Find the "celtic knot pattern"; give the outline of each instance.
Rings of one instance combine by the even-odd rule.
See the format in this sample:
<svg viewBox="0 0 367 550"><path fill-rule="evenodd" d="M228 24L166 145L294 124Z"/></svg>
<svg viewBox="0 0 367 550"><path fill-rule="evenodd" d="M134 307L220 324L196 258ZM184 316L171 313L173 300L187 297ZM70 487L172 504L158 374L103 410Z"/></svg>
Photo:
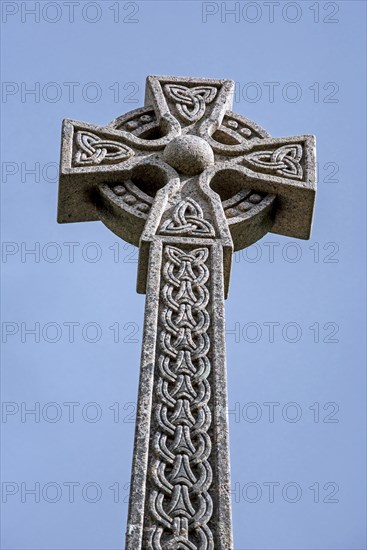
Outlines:
<svg viewBox="0 0 367 550"><path fill-rule="evenodd" d="M207 247L187 251L168 245L164 249L163 277L164 282L161 292L163 304L160 312L161 332L156 385L156 430L152 440L153 454L150 471L153 486L150 492L149 508L152 519L147 547L151 550L181 549L192 550L214 550L213 533L208 525L214 508L208 490L212 482L212 470L208 460L211 452L211 441L208 431L211 424L211 415L208 403L211 397L208 379L211 369L208 354L211 345L208 333L210 320L207 308L210 296L207 286L209 270L206 264L209 254Z"/></svg>
<svg viewBox="0 0 367 550"><path fill-rule="evenodd" d="M75 163L81 165L96 165L116 163L128 160L134 153L132 149L116 141L102 139L96 135L92 133L84 131L78 131L76 134L76 144L77 148L74 157Z"/></svg>
<svg viewBox="0 0 367 550"><path fill-rule="evenodd" d="M293 144L280 147L273 151L259 151L251 153L246 156L246 160L253 164L258 168L266 169L274 172L279 175L295 179L302 179L303 175L303 170L300 163L303 153L301 144Z"/></svg>
<svg viewBox="0 0 367 550"><path fill-rule="evenodd" d="M160 232L163 235L191 236L202 237L215 237L215 232L213 226L206 220L204 218L203 212L199 204L193 199L190 197L179 202L175 209L171 218L163 222Z"/></svg>
<svg viewBox="0 0 367 550"><path fill-rule="evenodd" d="M190 88L182 85L174 84L168 84L164 86L167 94L174 102L180 117L184 122L191 123L196 122L202 118L205 113L206 107L207 104L211 103L217 94L217 88L213 86L199 86Z"/></svg>

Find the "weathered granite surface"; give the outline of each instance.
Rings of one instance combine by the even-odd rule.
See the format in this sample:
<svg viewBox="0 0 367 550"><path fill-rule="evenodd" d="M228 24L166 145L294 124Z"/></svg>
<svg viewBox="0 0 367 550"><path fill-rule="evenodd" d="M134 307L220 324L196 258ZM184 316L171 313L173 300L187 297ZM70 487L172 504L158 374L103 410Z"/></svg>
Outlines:
<svg viewBox="0 0 367 550"><path fill-rule="evenodd" d="M145 106L120 117L103 127L70 120L63 122L58 219L60 223L100 220L120 237L139 247L138 292L147 293L129 513L125 549L208 549L228 550L232 548L224 323L224 299L228 292L232 253L253 243L270 231L276 233L306 239L310 234L315 196L315 137L271 138L266 131L246 118L231 111L234 86L233 81L152 76L147 78Z"/></svg>

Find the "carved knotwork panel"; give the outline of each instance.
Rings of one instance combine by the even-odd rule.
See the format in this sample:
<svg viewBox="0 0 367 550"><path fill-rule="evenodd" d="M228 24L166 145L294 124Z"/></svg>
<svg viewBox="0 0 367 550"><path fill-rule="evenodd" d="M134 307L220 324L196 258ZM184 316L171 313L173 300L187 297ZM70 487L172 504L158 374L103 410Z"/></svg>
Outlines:
<svg viewBox="0 0 367 550"><path fill-rule="evenodd" d="M205 220L202 208L195 200L190 197L180 201L175 208L171 217L164 221L160 229L160 235L201 237L215 237L215 231L211 223Z"/></svg>
<svg viewBox="0 0 367 550"><path fill-rule="evenodd" d="M146 500L145 528L148 534L145 548L155 550L180 548L194 550L205 549L214 550L214 538L210 523L214 505L210 493L213 475L210 459L212 441L210 433L211 419L210 405L211 393L209 380L211 370L210 351L211 347L209 306L210 298L210 272L208 267L210 248L202 247L186 250L165 244L163 252L163 261L159 313L160 336L158 346L156 366L152 433L151 437L152 455L148 471L148 486Z"/></svg>
<svg viewBox="0 0 367 550"><path fill-rule="evenodd" d="M164 84L164 93L167 101L171 106L172 110L176 112L180 120L186 124L191 124L197 122L202 119L206 112L206 106L212 103L217 95L217 88L214 86L202 85L190 87L174 83L172 84Z"/></svg>
<svg viewBox="0 0 367 550"><path fill-rule="evenodd" d="M298 143L292 143L294 144L284 145L279 147L267 148L263 150L258 150L246 155L243 162L254 170L283 177L302 181L304 173L303 165L303 146Z"/></svg>
<svg viewBox="0 0 367 550"><path fill-rule="evenodd" d="M124 144L116 140L106 139L93 133L81 130L75 132L74 142L73 163L74 166L83 166L109 164L115 164L126 161L135 154L131 148Z"/></svg>

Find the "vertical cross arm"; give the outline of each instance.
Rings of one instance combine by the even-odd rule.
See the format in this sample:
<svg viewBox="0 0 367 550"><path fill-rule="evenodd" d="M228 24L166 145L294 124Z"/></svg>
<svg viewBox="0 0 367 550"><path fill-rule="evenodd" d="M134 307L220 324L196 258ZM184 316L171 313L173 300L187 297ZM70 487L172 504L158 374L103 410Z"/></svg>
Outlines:
<svg viewBox="0 0 367 550"><path fill-rule="evenodd" d="M155 203L143 236L150 248L146 290L147 294L134 456L126 546L126 550L176 548L231 550L232 546L228 443L224 310L223 241L226 245L226 235L222 235L215 209L209 213L208 204L198 202L200 194L183 196L174 206L162 206L161 200ZM172 186L170 193L174 196L175 190ZM167 189L158 192L169 194Z"/></svg>

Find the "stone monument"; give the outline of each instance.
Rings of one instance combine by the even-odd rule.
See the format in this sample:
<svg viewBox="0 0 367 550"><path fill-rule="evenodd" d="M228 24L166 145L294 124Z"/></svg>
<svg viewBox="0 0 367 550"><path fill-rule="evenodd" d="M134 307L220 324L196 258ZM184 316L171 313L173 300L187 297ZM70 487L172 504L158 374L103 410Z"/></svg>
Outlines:
<svg viewBox="0 0 367 550"><path fill-rule="evenodd" d="M58 217L60 223L100 220L122 239L139 247L137 291L146 294L145 319L126 543L125 550L232 550L224 313L224 300L228 294L232 252L249 246L269 232L304 239L309 238L315 198L315 137L308 135L272 139L265 130L248 119L231 111L235 83L227 80L148 76L146 86L145 106L127 113L102 127L72 120L63 122Z"/></svg>

